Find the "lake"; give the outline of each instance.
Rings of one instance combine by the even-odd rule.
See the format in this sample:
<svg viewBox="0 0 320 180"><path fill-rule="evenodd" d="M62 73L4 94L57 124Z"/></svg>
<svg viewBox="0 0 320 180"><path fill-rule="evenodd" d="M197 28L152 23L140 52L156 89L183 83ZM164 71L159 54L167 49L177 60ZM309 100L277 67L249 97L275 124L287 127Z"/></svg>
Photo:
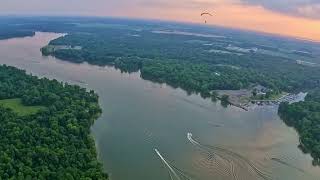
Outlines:
<svg viewBox="0 0 320 180"><path fill-rule="evenodd" d="M24 69L28 72L41 77L55 78L61 81L77 84L96 91L100 97L100 103L103 109L103 114L95 123L91 131L95 139L100 161L104 164L104 168L110 175L112 180L176 180L190 179L205 180L252 180L259 179L302 180L315 180L320 179L320 168L311 166L312 158L308 155L303 154L297 147L299 143L297 134L294 129L288 127L278 118L276 106L256 107L247 112L234 107L223 108L219 102L214 103L209 100L202 99L199 95L188 95L185 91L167 86L146 81L140 78L140 73L125 74L111 67L102 67L85 64L74 64L51 57L42 57L40 48L47 45L49 41L63 35L52 33L36 33L35 37L18 38L0 41L0 63L9 65Z"/></svg>

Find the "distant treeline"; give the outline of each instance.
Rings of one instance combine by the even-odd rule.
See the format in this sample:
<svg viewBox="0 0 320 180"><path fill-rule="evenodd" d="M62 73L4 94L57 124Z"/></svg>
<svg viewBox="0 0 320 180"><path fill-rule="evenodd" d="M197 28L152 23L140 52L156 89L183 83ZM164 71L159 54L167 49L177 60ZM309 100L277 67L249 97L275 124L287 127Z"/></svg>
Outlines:
<svg viewBox="0 0 320 180"><path fill-rule="evenodd" d="M290 92L303 89L313 89L320 86L320 68L298 65L295 60L251 52L240 55L230 53L230 54L209 53L210 48L221 48L223 43L227 46L227 42L220 42L217 46L209 47L191 41L195 37L177 35L157 34L146 31L140 32L141 36L137 37L127 35L133 32L129 30L117 29L107 29L102 32L98 31L90 34L76 33L59 38L50 42L50 45L64 45L81 46L82 50L69 50L65 49L48 52L44 47L42 51L44 55L52 55L58 58L78 63L85 61L92 64L101 65L113 65L123 71L128 72L141 71L141 76L145 79L166 83L176 87L181 87L188 91L206 94L214 90L234 90L246 88L252 85L259 84L275 91L286 91ZM197 37L201 41L205 42L209 38Z"/></svg>
<svg viewBox="0 0 320 180"><path fill-rule="evenodd" d="M34 36L35 34L36 33L32 31L22 30L18 30L15 28L5 28L1 27L0 30L0 40L14 38L23 37Z"/></svg>

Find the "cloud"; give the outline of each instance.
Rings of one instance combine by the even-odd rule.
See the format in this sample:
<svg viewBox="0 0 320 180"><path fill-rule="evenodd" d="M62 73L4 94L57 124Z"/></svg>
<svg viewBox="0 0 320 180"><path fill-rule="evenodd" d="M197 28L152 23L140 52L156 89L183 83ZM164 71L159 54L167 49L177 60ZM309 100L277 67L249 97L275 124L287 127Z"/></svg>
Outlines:
<svg viewBox="0 0 320 180"><path fill-rule="evenodd" d="M149 18L198 23L203 23L203 20L199 14L202 11L212 11L215 15L208 20L208 24L220 25L221 26L251 30L270 33L312 40L320 41L320 20L315 18L305 18L316 15L317 9L313 6L306 6L309 4L299 4L300 0L279 0L285 6L295 7L296 8L279 9L279 3L274 0L265 1L257 0L179 0L148 0L140 0L140 2L126 11L126 16L131 17L144 18L147 14ZM295 15L290 15L293 11L295 9ZM263 5L261 2L267 3ZM294 5L289 2L294 2ZM274 1L275 4L271 4Z"/></svg>
<svg viewBox="0 0 320 180"><path fill-rule="evenodd" d="M153 7L162 8L177 9L175 8L184 9L202 9L205 7L212 6L216 6L222 3L225 3L227 0L184 0L142 0L139 4L146 7L155 8Z"/></svg>
<svg viewBox="0 0 320 180"><path fill-rule="evenodd" d="M69 1L61 0L30 0L26 1L20 0L1 0L0 5L0 14L16 13L21 14L30 14L28 13L37 14L80 14L84 15L97 14L106 14L104 13L119 15L123 8L134 7L157 9L164 8L169 9L202 10L213 9L217 7L239 4L250 6L260 6L264 8L275 12L294 16L317 19L320 19L320 0L67 0ZM24 6L20 6L22 2Z"/></svg>
<svg viewBox="0 0 320 180"><path fill-rule="evenodd" d="M137 3L142 0L66 0L26 0L28 1L22 0L0 0L0 14L31 14L38 15L36 14L45 15L90 15L109 14L118 13L121 9L129 7Z"/></svg>
<svg viewBox="0 0 320 180"><path fill-rule="evenodd" d="M313 19L320 19L320 0L138 0L139 4L144 7L151 8L156 8L179 9L200 9L204 10L208 7L209 8L224 6L233 5L256 6L259 6L274 12L291 16L301 17Z"/></svg>
<svg viewBox="0 0 320 180"><path fill-rule="evenodd" d="M320 3L312 5L305 5L297 8L298 13L301 14L302 14L308 17L319 18L320 16Z"/></svg>
<svg viewBox="0 0 320 180"><path fill-rule="evenodd" d="M306 17L304 18L320 19L320 1L318 0L239 0L243 3L249 5L256 5L261 6L269 10L271 10L275 12L286 14L293 16Z"/></svg>

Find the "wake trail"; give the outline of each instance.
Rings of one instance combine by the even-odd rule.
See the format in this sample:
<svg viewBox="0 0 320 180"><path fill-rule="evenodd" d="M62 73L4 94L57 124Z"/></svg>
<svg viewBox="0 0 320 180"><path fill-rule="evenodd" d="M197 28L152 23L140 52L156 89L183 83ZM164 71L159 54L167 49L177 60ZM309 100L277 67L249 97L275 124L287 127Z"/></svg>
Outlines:
<svg viewBox="0 0 320 180"><path fill-rule="evenodd" d="M234 152L227 149L222 148L218 147L214 147L214 145L212 148L225 153L230 154L228 155L236 157L240 160L248 164L254 171L256 173L262 178L266 180L272 179L271 177L263 172L257 167L252 162L241 155L238 154Z"/></svg>
<svg viewBox="0 0 320 180"><path fill-rule="evenodd" d="M271 160L286 166L297 170L303 173L304 173L306 172L302 169L294 166L278 158L271 158Z"/></svg>
<svg viewBox="0 0 320 180"><path fill-rule="evenodd" d="M232 161L234 160L226 158L229 156L234 159L240 162L247 164L248 167L257 175L261 178L265 180L272 180L272 177L268 175L257 167L252 162L241 155L238 154L234 152L224 148L214 146L204 145L201 144L192 138L192 133L187 133L187 137L190 142L194 145L202 147L205 147L205 149L211 149L209 150L214 151L215 154L221 154L218 156L220 156L227 160L227 162L232 163ZM235 167L231 167L231 172L235 173ZM233 175L234 177L232 178L236 179L240 179L234 174Z"/></svg>
<svg viewBox="0 0 320 180"><path fill-rule="evenodd" d="M166 166L169 170L174 176L177 180L181 180L179 176L176 172L170 165L166 160L157 149L154 149L154 150L158 156L159 156L161 160ZM172 180L173 180L173 178L170 174Z"/></svg>
<svg viewBox="0 0 320 180"><path fill-rule="evenodd" d="M194 140L192 137L192 133L187 133L187 137L190 142L197 147L201 148L200 149L205 151L209 155L209 159L212 159L217 167L225 167L229 162L229 164L231 163L229 159L227 159L222 156L218 154L213 151L210 151L210 148L207 147ZM226 169L222 169L216 168L215 171L221 175L223 175L231 173L232 172L227 172L227 170Z"/></svg>

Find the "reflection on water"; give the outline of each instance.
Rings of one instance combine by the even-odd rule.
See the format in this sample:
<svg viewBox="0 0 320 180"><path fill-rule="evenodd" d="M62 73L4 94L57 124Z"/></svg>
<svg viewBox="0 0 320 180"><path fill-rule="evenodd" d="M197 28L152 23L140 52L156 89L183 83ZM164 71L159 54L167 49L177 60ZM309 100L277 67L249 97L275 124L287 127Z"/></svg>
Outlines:
<svg viewBox="0 0 320 180"><path fill-rule="evenodd" d="M243 179L259 179L270 180L274 179L271 171L268 172L266 167L262 166L263 162L258 163L253 162L249 159L231 150L222 147L216 146L205 145L201 144L195 140L193 138L191 133L187 133L187 137L190 142L201 150L207 152L207 158L203 160L206 162L207 168L211 168L215 173L225 177L225 179L236 179L234 180ZM300 171L304 173L304 171L276 158L269 159L265 158L264 161L268 161L272 160L280 163Z"/></svg>
<svg viewBox="0 0 320 180"><path fill-rule="evenodd" d="M297 135L293 129L289 128L278 118L276 107L258 107L248 112L232 107L224 108L218 103L213 103L209 100L205 100L197 95L188 96L184 91L142 80L139 73L123 74L111 67L100 67L87 64L75 64L63 61L50 57L41 57L40 48L61 35L49 33L36 33L35 37L22 38L0 41L0 62L22 68L34 74L77 84L96 91L100 96L100 103L103 109L103 113L92 128L92 133L95 138L100 160L104 163L105 170L110 173L112 179L122 180L141 179L163 180L168 179L191 179L210 180L214 179L227 180L233 179L238 180L272 179L309 180L320 178L320 169L312 166L310 156L302 153L297 147L299 143Z"/></svg>

